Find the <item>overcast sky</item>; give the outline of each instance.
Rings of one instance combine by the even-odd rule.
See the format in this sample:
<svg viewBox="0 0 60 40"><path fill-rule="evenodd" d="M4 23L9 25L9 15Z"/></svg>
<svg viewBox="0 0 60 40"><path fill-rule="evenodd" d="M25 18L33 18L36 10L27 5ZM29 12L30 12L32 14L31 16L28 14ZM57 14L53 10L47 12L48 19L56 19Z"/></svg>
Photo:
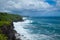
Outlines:
<svg viewBox="0 0 60 40"><path fill-rule="evenodd" d="M0 0L0 12L5 12L16 13L22 15L26 15L29 16L27 15L32 16L60 16L60 0Z"/></svg>

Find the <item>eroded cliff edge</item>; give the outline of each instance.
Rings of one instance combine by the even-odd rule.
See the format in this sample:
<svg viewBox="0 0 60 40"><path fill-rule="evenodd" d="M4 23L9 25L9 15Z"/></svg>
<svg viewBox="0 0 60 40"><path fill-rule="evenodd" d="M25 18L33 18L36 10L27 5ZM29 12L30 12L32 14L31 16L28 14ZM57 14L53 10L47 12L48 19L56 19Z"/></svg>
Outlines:
<svg viewBox="0 0 60 40"><path fill-rule="evenodd" d="M22 17L19 15L10 14L6 13L0 12L0 40L22 40L16 37L16 33L17 34L20 36L21 35L17 33L15 29L14 31L14 27L13 22L16 21L23 21Z"/></svg>

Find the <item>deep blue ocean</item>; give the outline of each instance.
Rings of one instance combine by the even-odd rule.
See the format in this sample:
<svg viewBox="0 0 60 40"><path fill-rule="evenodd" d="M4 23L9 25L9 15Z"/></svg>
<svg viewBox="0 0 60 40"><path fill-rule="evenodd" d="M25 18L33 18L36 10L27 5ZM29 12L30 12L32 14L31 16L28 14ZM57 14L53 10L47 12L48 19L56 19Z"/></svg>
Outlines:
<svg viewBox="0 0 60 40"><path fill-rule="evenodd" d="M21 39L24 40L60 40L60 17L24 17L23 19L25 20L22 22L14 22L15 30L17 30L17 32L21 34Z"/></svg>

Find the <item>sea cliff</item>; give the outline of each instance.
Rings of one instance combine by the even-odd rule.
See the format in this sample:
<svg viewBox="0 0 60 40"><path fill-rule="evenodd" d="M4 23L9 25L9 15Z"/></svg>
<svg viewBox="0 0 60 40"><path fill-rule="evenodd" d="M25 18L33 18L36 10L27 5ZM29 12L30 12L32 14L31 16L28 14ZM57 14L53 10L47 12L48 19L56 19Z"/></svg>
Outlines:
<svg viewBox="0 0 60 40"><path fill-rule="evenodd" d="M22 40L16 37L17 33L18 35L19 36L21 35L16 32L16 30L14 30L13 22L16 21L23 21L22 16L13 14L9 14L4 12L0 12L0 40Z"/></svg>

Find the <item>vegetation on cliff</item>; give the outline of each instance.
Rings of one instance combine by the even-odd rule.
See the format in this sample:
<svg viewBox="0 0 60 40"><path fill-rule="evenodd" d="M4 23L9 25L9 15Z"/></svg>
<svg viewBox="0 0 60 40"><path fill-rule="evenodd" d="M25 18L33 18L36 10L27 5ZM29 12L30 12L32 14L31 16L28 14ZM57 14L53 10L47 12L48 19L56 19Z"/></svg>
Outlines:
<svg viewBox="0 0 60 40"><path fill-rule="evenodd" d="M0 26L4 25L5 24L9 25L12 21L22 21L22 16L14 14L11 14L0 12Z"/></svg>
<svg viewBox="0 0 60 40"><path fill-rule="evenodd" d="M0 12L0 40L8 40L8 35L10 35L10 33L8 33L9 30L11 32L12 29L12 33L11 34L14 34L13 31L14 33L13 28L11 24L13 21L22 21L22 19L23 21L22 16L14 14L10 14L5 12ZM10 27L11 25L11 29ZM7 26L4 26L5 25ZM9 28L8 29L8 27L9 27ZM13 37L13 36L12 35L12 37Z"/></svg>
<svg viewBox="0 0 60 40"><path fill-rule="evenodd" d="M0 40L7 40L7 36L3 35L5 34L0 34Z"/></svg>

